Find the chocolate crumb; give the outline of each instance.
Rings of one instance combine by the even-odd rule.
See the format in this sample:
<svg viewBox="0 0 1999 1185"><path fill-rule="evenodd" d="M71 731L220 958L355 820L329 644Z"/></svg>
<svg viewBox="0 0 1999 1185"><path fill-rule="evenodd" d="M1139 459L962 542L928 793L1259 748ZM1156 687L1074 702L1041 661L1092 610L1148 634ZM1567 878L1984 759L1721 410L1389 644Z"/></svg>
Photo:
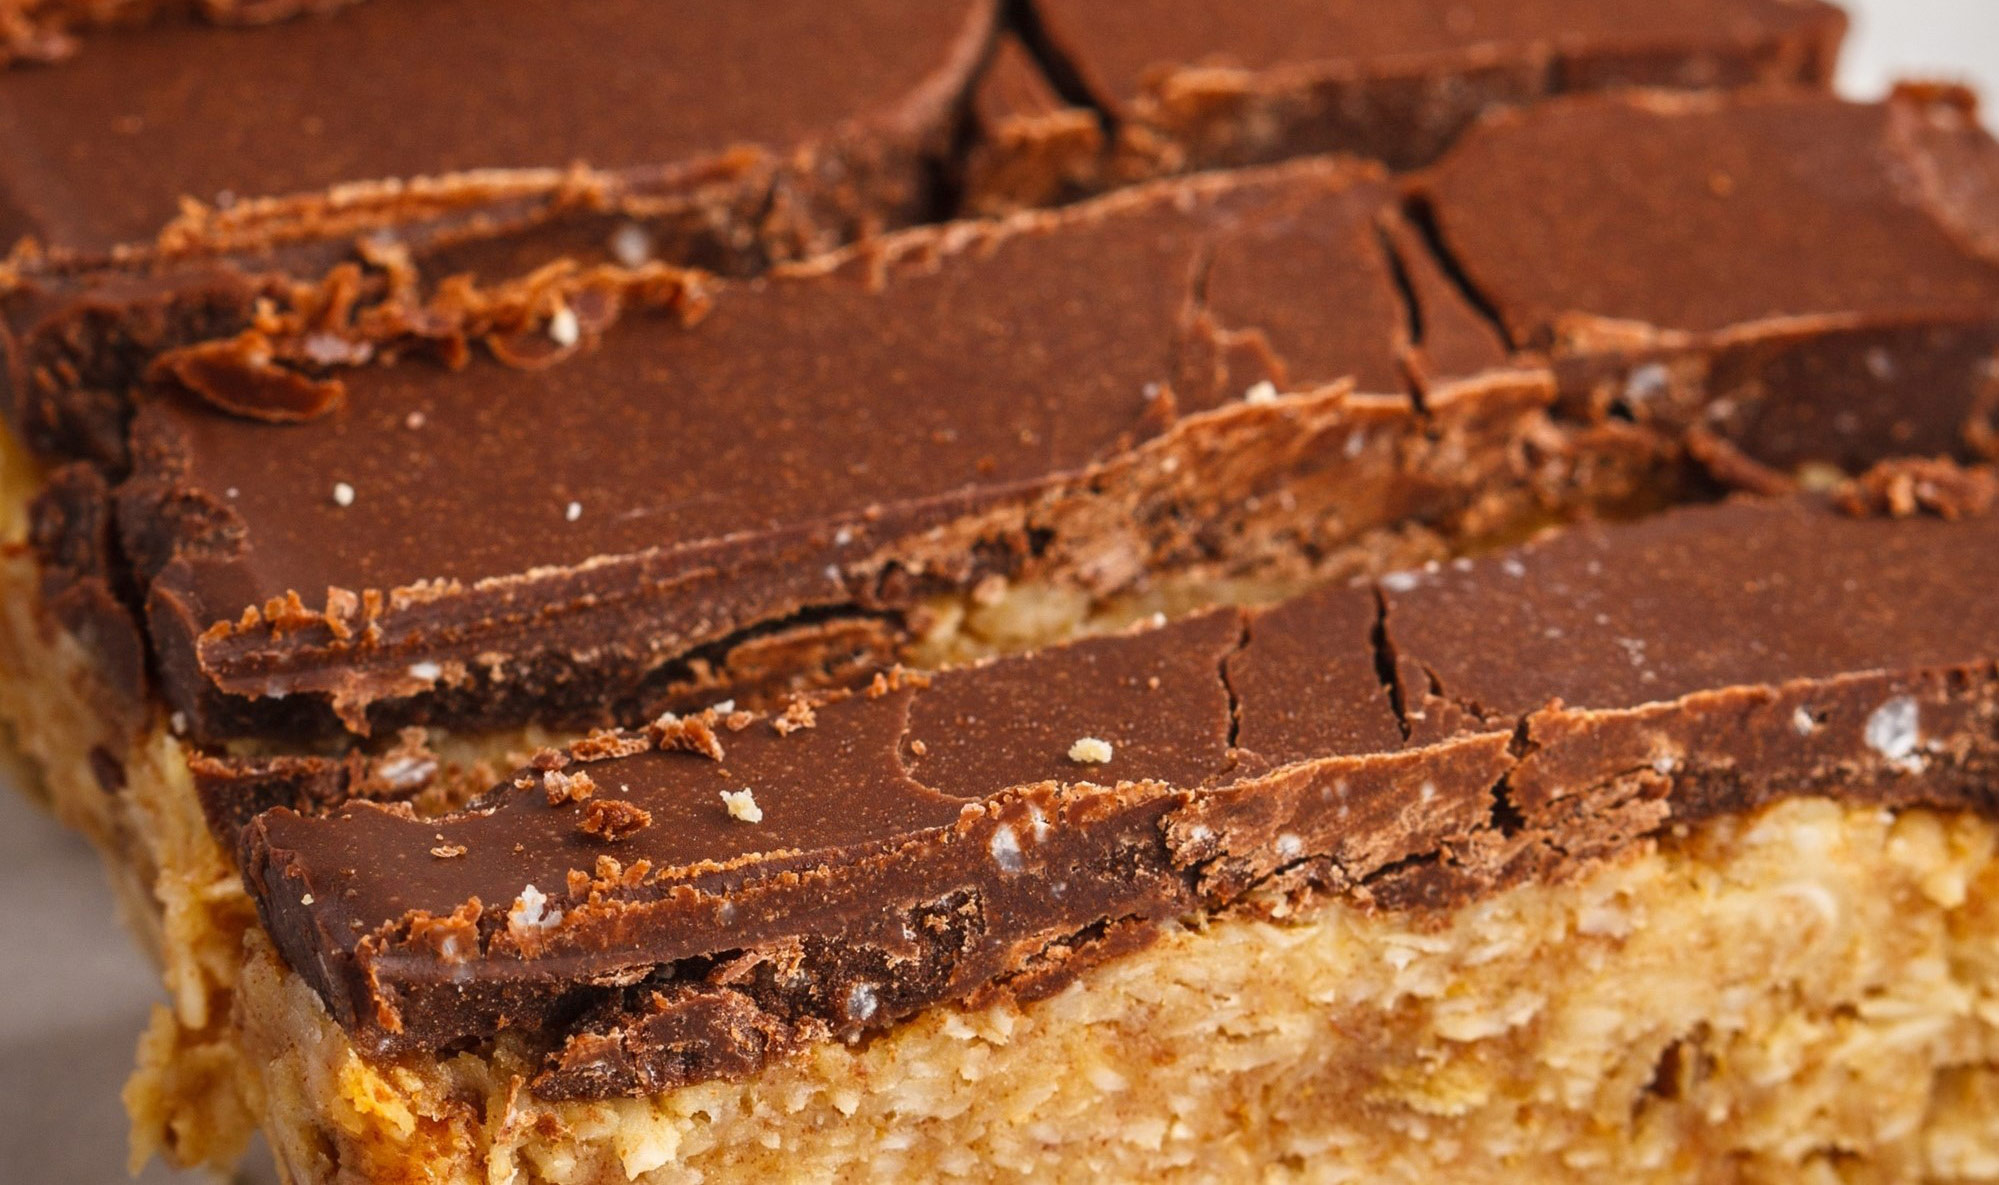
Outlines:
<svg viewBox="0 0 1999 1185"><path fill-rule="evenodd" d="M551 770L543 774L543 784L549 806L559 806L569 803L589 800L595 793L597 786L587 773L580 772L569 774Z"/></svg>
<svg viewBox="0 0 1999 1185"><path fill-rule="evenodd" d="M431 849L430 854L441 859L447 859L459 857L465 855L468 850L464 845L456 844L442 844Z"/></svg>
<svg viewBox="0 0 1999 1185"><path fill-rule="evenodd" d="M613 842L628 838L651 825L652 819L651 813L629 802L610 799L594 799L589 802L579 827L583 832Z"/></svg>
<svg viewBox="0 0 1999 1185"><path fill-rule="evenodd" d="M1906 459L1883 462L1843 488L1838 502L1843 511L1857 517L1879 516L1900 519L1926 514L1950 520L1987 514L1999 498L1999 481L1991 467L1967 467L1943 459Z"/></svg>
<svg viewBox="0 0 1999 1185"><path fill-rule="evenodd" d="M647 727L646 731L656 747L662 750L682 750L702 754L719 763L724 757L724 751L719 739L705 716L682 717L670 712L664 714Z"/></svg>
<svg viewBox="0 0 1999 1185"><path fill-rule="evenodd" d="M811 728L816 724L816 715L810 703L802 699L793 701L782 714L772 721L773 728L781 735L789 735L794 732Z"/></svg>
<svg viewBox="0 0 1999 1185"><path fill-rule="evenodd" d="M570 765L570 757L559 750L545 747L534 752L526 763L534 769L543 772L562 769Z"/></svg>

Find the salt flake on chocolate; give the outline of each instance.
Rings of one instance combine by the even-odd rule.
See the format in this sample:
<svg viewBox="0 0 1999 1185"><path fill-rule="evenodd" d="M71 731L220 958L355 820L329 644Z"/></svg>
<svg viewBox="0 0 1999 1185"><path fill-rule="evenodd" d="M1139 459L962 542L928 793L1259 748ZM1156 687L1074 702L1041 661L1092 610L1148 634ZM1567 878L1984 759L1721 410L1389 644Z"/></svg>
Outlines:
<svg viewBox="0 0 1999 1185"><path fill-rule="evenodd" d="M1913 698L1905 695L1895 697L1885 702L1871 714L1866 723L1864 735L1866 744L1890 762L1907 768L1920 762L1916 754L1920 741L1919 707Z"/></svg>

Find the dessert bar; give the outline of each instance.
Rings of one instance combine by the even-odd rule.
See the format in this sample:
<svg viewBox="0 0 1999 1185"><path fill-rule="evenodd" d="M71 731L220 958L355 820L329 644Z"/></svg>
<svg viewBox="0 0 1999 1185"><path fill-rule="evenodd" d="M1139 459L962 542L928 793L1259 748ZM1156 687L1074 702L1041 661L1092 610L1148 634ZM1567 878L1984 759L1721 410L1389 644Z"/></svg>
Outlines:
<svg viewBox="0 0 1999 1185"><path fill-rule="evenodd" d="M662 283L660 261L738 272L839 244L871 230L936 218L964 93L988 50L997 18L994 0L868 0L852 4L718 5L671 0L615 0L554 7L531 0L391 0L247 30L180 18L94 37L88 51L57 68L0 72L0 243L21 240L5 283L10 419L37 451L121 461L125 398L160 354L208 343L174 369L224 389L268 371L309 374L414 347L450 352L468 337L531 335L546 357L568 334L559 306L588 321L608 285L639 301Z"/></svg>
<svg viewBox="0 0 1999 1185"><path fill-rule="evenodd" d="M981 213L1058 201L1162 173L1342 150L1407 164L1428 158L1483 108L1556 92L1637 83L1701 88L1778 81L1823 86L1844 18L1815 0L1705 0L1662 5L1444 3L1247 6L1213 1L1101 6L871 0L864 4L744 6L621 0L552 9L529 0L389 0L257 29L217 29L170 7L148 28L103 33L73 63L0 75L0 242L30 237L0 284L10 419L37 452L123 465L128 393L159 369L223 398L258 379L292 388L266 415L330 399L331 373L416 350L454 359L479 340L524 366L544 362L624 304L700 308L671 264L739 275L959 208Z"/></svg>
<svg viewBox="0 0 1999 1185"><path fill-rule="evenodd" d="M279 1156L298 1182L371 1175L392 1156L455 1174L509 1162L526 1178L675 1180L785 1168L828 1176L887 1163L927 1177L964 1148L1014 1174L1094 1162L1123 1179L1306 1158L1315 1176L1446 1165L1483 1125L1512 1124L1509 1179L1581 1179L1575 1159L1677 1125L1685 1156L1771 1178L1826 1143L1889 1180L1923 1176L1923 1140L1834 1113L1758 1114L1759 1044L1797 1075L1910 1073L1915 1091L1990 1090L1999 970L1989 961L1896 964L1862 941L1885 888L1911 910L1891 927L1941 957L1990 945L1999 922L1966 882L1993 883L1999 739L1999 517L1855 519L1803 501L1697 508L1315 593L1267 611L1233 610L762 713L712 711L547 752L463 813L434 817L360 801L321 818L273 810L243 831L243 865L270 940L313 995L262 984L241 1023L271 1054ZM1153 1003L1249 951L1278 965L1296 1000L1199 1016ZM1638 951L1676 939L1774 944L1779 961L1738 983L1739 959L1681 974L1688 997L1655 996ZM1502 984L1456 1000L1448 988L1498 962ZM1234 1028L1312 1038L1242 1053ZM1081 1067L1035 1054L1080 1043L1092 1054ZM933 1045L954 1019L965 1039L939 1061ZM1746 912L1761 905L1794 929L1788 940ZM1966 1135L1917 1110L1930 1141Z"/></svg>
<svg viewBox="0 0 1999 1185"><path fill-rule="evenodd" d="M1992 199L1999 181L1999 155L1961 92L1910 87L1878 106L1799 96L1724 99L1660 96L1567 99L1494 116L1419 182L1419 197L1439 245L1479 306L1491 311L1512 345L1549 355L1573 412L1693 427L1720 445L1782 472L1809 461L1863 466L1887 448L1916 456L1962 455L1999 449L1999 228Z"/></svg>
<svg viewBox="0 0 1999 1185"><path fill-rule="evenodd" d="M1429 188L1411 206L1376 167L1318 161L1154 184L1055 212L906 232L753 280L707 282L702 320L639 315L588 323L559 364L535 370L476 353L456 371L421 360L347 371L336 399L280 422L255 414L267 385L246 384L231 402L171 381L147 391L132 425L129 477L78 464L55 472L35 507L31 545L8 558L5 712L46 768L59 811L103 843L139 915L152 920L176 1007L158 1023L136 1095L141 1129L185 1159L229 1160L247 1128L229 1023L249 915L224 838L270 806L327 809L350 797L409 801L429 814L484 788L495 765L554 736L732 699L750 710L804 687L853 685L898 661L960 661L1215 601L1266 600L1304 585L1444 558L1592 510L1628 513L1710 490L1679 439L1690 418L1627 414L1556 395L1565 355L1496 321L1450 238L1453 218ZM1919 194L1893 206L1872 156L1823 179L1821 194L1856 193L1889 231L1876 246L1918 266L1955 243L1963 315L1975 315L1991 263L1944 232ZM1742 246L1703 281L1756 286L1761 226L1812 196L1748 177L1726 228ZM1725 101L1703 119L1781 111L1802 126L1932 117L1929 98L1908 94L1883 107L1802 98ZM1821 456L1772 450L1745 434L1719 465L1713 446L1690 450L1726 480L1836 462L1857 465L1901 449L1891 435ZM1619 269L1602 307L1685 300L1675 244L1654 238L1655 267ZM1849 265L1806 295L1865 319L1890 303ZM1990 140L1971 128L1934 159L1950 177L1975 180L1993 157ZM1853 388L1791 386L1784 397L1836 418ZM1786 176L1792 159L1764 150L1750 164ZM1975 451L1956 410L1940 437ZM1833 257L1848 246L1832 222L1816 248ZM1603 158L1631 150L1608 134L1591 146ZM1574 101L1648 113L1636 99ZM1935 402L1908 413L1929 433Z"/></svg>
<svg viewBox="0 0 1999 1185"><path fill-rule="evenodd" d="M1516 446L1550 397L1546 372L1511 361L1494 335L1446 284L1430 287L1430 318L1474 342L1422 367L1447 396L1421 407L1407 370L1421 350L1378 220L1393 213L1393 193L1370 168L1314 163L1148 188L1062 213L912 232L752 283L716 289L701 324L626 319L561 366L535 372L477 358L458 371L420 364L352 372L342 406L310 423L273 425L171 390L145 403L133 423L133 475L112 493L83 467L58 475L45 522L65 550L95 519L87 497L114 502L120 547L138 584L159 694L196 740L384 733L411 723L506 728L529 718L589 725L760 690L756 677L855 658L884 662L909 634L906 616L930 595L1029 579L1058 582L1102 599L1177 568L1235 575L1265 565L1355 564L1339 554L1410 522L1445 530L1482 497L1528 481Z"/></svg>
<svg viewBox="0 0 1999 1185"><path fill-rule="evenodd" d="M1360 0L1295 0L1234 7L1201 0L1145 0L1111 5L1082 0L1033 0L1023 6L1020 34L1045 63L1045 87L997 83L985 98L988 141L975 155L968 197L973 209L987 211L1043 202L1064 192L1180 170L1245 166L1309 153L1357 153L1405 170L1431 162L1482 112L1569 93L1631 87L1716 89L1760 85L1828 86L1846 25L1844 13L1817 0L1677 0L1632 4L1577 0L1490 0L1381 4ZM1076 120L1093 118L1099 126L1094 140L1079 135Z"/></svg>

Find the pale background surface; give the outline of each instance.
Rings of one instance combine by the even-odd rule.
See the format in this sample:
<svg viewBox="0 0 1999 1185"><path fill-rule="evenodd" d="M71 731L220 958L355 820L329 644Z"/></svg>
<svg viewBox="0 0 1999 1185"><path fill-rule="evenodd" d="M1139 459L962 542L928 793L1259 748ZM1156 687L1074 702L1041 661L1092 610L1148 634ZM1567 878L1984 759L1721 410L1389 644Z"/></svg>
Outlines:
<svg viewBox="0 0 1999 1185"><path fill-rule="evenodd" d="M81 840L57 827L6 786L0 786L0 955L0 1183L7 1185L105 1185L125 1179L125 1121L118 1097L137 1035L158 992L157 980L114 921L110 896L93 856ZM1911 74L1982 82L1999 105L1999 0L1846 0L1856 22L1840 81L1854 97L1875 97L1897 76ZM168 1173L155 1163L139 1179L148 1185L196 1182L203 1177ZM263 1166L246 1178L260 1185L273 1179Z"/></svg>

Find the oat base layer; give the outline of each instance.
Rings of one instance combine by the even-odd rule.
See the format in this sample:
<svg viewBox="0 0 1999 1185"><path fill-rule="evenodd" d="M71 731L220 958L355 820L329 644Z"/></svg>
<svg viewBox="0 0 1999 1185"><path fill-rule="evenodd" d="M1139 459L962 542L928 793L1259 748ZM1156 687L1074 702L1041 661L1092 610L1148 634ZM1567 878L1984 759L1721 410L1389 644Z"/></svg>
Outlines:
<svg viewBox="0 0 1999 1185"><path fill-rule="evenodd" d="M1295 918L1233 918L1170 930L1151 948L1096 969L1053 999L974 1012L939 1009L863 1046L830 1045L743 1082L704 1084L649 1098L548 1106L518 1085L527 1068L509 1052L379 1066L360 1059L311 993L253 936L237 1005L243 1057L280 1162L296 1185L333 1182L606 1185L745 1181L1784 1182L1968 1182L1999 1180L1999 833L1981 818L1845 808L1824 800L1796 800L1635 851L1571 884L1525 886L1432 923L1323 905Z"/></svg>

